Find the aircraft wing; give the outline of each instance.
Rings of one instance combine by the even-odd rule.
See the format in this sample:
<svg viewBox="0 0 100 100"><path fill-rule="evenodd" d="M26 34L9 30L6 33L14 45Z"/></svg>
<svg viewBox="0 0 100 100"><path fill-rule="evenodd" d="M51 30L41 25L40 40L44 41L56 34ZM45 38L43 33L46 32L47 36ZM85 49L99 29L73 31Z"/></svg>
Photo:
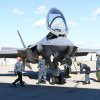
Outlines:
<svg viewBox="0 0 100 100"><path fill-rule="evenodd" d="M25 49L14 48L6 47L2 47L0 51L0 58L15 58L19 55L19 51L23 51L24 53Z"/></svg>
<svg viewBox="0 0 100 100"><path fill-rule="evenodd" d="M38 61L34 58L37 58L37 48L36 50L37 45L32 45L32 46L25 48L15 48L5 47L1 48L0 53L0 58L17 58L15 57L20 56L25 59L27 58L28 60L34 63L35 63Z"/></svg>
<svg viewBox="0 0 100 100"><path fill-rule="evenodd" d="M0 49L6 51L11 50L15 50L16 52L17 49L21 49L20 48L16 48L8 47L3 47Z"/></svg>
<svg viewBox="0 0 100 100"><path fill-rule="evenodd" d="M18 54L18 51L16 50L1 50L0 53L0 58L16 58Z"/></svg>
<svg viewBox="0 0 100 100"><path fill-rule="evenodd" d="M77 48L77 50L75 54L75 56L85 56L89 53L95 53L100 52L100 49L91 49L81 48Z"/></svg>

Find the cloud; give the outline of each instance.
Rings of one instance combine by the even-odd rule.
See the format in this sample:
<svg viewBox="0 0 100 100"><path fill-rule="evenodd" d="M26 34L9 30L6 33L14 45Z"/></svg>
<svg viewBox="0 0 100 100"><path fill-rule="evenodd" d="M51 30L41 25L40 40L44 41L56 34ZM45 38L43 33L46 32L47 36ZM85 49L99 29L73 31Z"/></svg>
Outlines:
<svg viewBox="0 0 100 100"><path fill-rule="evenodd" d="M67 24L68 22L68 26L70 29L78 25L76 22L72 21L68 21Z"/></svg>
<svg viewBox="0 0 100 100"><path fill-rule="evenodd" d="M100 48L100 44L98 43L85 41L78 40L80 41L75 41L74 44L75 45L78 47L83 48Z"/></svg>
<svg viewBox="0 0 100 100"><path fill-rule="evenodd" d="M46 26L46 18L43 18L35 22L32 26L35 27L42 27ZM76 22L72 21L68 21L68 28L70 29L78 25ZM63 28L63 24L60 23L59 25L59 19L57 22L52 25L54 25L58 24L56 25Z"/></svg>
<svg viewBox="0 0 100 100"><path fill-rule="evenodd" d="M23 15L27 13L25 11L21 11L17 8L14 8L12 11L14 14Z"/></svg>
<svg viewBox="0 0 100 100"><path fill-rule="evenodd" d="M44 0L49 3L53 1L54 0Z"/></svg>
<svg viewBox="0 0 100 100"><path fill-rule="evenodd" d="M79 47L80 46L85 45L85 42L83 41L78 41L74 42L75 45Z"/></svg>
<svg viewBox="0 0 100 100"><path fill-rule="evenodd" d="M39 6L35 12L37 14L42 14L47 12L47 7L42 5L40 6Z"/></svg>
<svg viewBox="0 0 100 100"><path fill-rule="evenodd" d="M93 14L91 15L96 16L100 15L100 8L97 8L95 12L93 12Z"/></svg>
<svg viewBox="0 0 100 100"><path fill-rule="evenodd" d="M56 27L60 29L65 29L65 26L61 19L57 19L52 23L52 27Z"/></svg>
<svg viewBox="0 0 100 100"><path fill-rule="evenodd" d="M82 17L81 20L84 21L88 21L91 20L87 17Z"/></svg>
<svg viewBox="0 0 100 100"><path fill-rule="evenodd" d="M41 19L35 22L32 26L35 27L42 27L46 26L46 19L44 18L42 19Z"/></svg>
<svg viewBox="0 0 100 100"><path fill-rule="evenodd" d="M98 15L99 17L100 13L100 8L98 8L90 15L92 16L89 16L81 18L81 20L86 21L96 21Z"/></svg>
<svg viewBox="0 0 100 100"><path fill-rule="evenodd" d="M84 17L80 19L83 21L95 21L96 19L96 17L94 16L90 16L92 17Z"/></svg>

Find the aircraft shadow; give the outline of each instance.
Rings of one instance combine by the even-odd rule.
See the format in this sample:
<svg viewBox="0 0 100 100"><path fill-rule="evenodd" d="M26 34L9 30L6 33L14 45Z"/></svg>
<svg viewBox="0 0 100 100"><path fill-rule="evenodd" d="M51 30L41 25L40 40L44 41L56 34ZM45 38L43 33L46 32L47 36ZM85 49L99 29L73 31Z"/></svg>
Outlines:
<svg viewBox="0 0 100 100"><path fill-rule="evenodd" d="M31 71L27 71L23 73L23 76L27 76L31 79L38 79L38 73L40 72L36 71L38 72ZM8 73L6 74L0 74L0 76L16 76L14 72L15 71L8 71ZM54 71L51 70L47 71L47 79L49 82L50 77L52 77L53 72ZM60 75L65 78L69 78L71 77L66 77L66 74L64 70L61 70ZM77 72L75 71L73 71L72 74L77 74ZM91 73L95 73L97 71L91 71ZM84 74L86 72L84 71L80 74ZM91 80L93 80L92 78ZM95 81L95 80L94 79L94 81Z"/></svg>
<svg viewBox="0 0 100 100"><path fill-rule="evenodd" d="M13 73L8 73L6 74L0 74L0 76L17 76Z"/></svg>
<svg viewBox="0 0 100 100"><path fill-rule="evenodd" d="M12 86L12 84L6 83L0 83L0 99L3 100L100 100L100 90L98 89L94 89L82 88L78 88L64 87L54 86L34 85L26 85L22 87L19 85L17 85L17 87Z"/></svg>
<svg viewBox="0 0 100 100"><path fill-rule="evenodd" d="M29 77L31 79L38 79L38 73L40 72L36 71L38 72L31 71L27 71L27 73L23 74ZM51 70L49 70L46 75L47 79L48 82L50 79L50 77L54 76L53 75L53 71ZM66 73L63 71L61 71L60 74L63 78L66 78Z"/></svg>
<svg viewBox="0 0 100 100"><path fill-rule="evenodd" d="M100 82L100 81L97 80L93 78L91 78L89 79L95 82Z"/></svg>
<svg viewBox="0 0 100 100"><path fill-rule="evenodd" d="M79 72L75 71L72 71L73 74L77 74ZM96 71L97 70L93 70L89 73L95 73ZM85 74L85 71L84 71L82 72L81 73L81 74Z"/></svg>
<svg viewBox="0 0 100 100"><path fill-rule="evenodd" d="M36 71L38 72L30 71L25 71L23 74L23 76L27 76L31 79L38 79L38 73L40 72ZM1 72L0 76L16 76L14 72L15 71L8 71L8 73L4 73L3 75ZM52 76L53 72L52 71L48 71L47 74L47 78L50 78ZM62 70L61 75L64 77L65 76L65 72L63 71Z"/></svg>

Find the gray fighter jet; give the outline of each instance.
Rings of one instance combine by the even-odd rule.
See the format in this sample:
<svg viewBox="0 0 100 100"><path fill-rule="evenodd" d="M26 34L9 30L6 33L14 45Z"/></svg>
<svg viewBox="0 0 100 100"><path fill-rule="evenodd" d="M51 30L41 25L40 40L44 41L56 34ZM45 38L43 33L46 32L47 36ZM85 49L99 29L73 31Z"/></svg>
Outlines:
<svg viewBox="0 0 100 100"><path fill-rule="evenodd" d="M67 38L68 32L68 27L66 23L66 21L64 17L64 16L61 11L56 8L51 8L53 9L50 9L47 15L47 17L46 24L49 31L49 32L46 37L43 38L43 39L36 43L27 47L25 45L23 41L19 32L18 30L18 33L20 38L23 44L24 48L2 48L0 52L0 58L17 58L15 57L20 56L24 59L23 60L27 59L29 62L34 63L34 64L38 62L38 60L37 60L40 54L41 55L42 55L46 61L47 64L49 64L51 63L51 59L50 58L52 54L54 58L54 60L55 58L57 62L69 63L67 64L71 65L71 57L78 56L82 56L86 55L90 52L96 52L99 50L85 49L81 49L77 47Z"/></svg>

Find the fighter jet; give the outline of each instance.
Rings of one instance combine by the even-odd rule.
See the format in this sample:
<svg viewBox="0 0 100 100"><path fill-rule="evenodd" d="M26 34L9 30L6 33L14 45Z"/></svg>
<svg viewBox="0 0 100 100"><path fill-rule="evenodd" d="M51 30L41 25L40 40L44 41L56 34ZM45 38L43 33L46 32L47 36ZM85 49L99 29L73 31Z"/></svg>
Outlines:
<svg viewBox="0 0 100 100"><path fill-rule="evenodd" d="M50 58L52 54L55 60L56 58L56 61L62 63L62 62L64 63L68 63L70 66L72 62L71 57L78 56L82 56L86 55L90 52L97 52L97 50L87 49L81 49L74 45L67 37L69 30L65 19L63 14L59 9L55 8L51 8L48 13L47 15L46 24L49 31L49 32L46 37L43 38L43 39L36 43L28 46L29 47L26 47L23 41L19 32L18 30L18 33L20 38L23 44L24 48L2 48L0 52L0 58L17 58L15 57L20 56L24 59L23 60L27 59L30 62L34 64L38 62L38 60L37 60L40 54L41 55L43 56L43 57L46 61L46 63L50 64L51 60Z"/></svg>

